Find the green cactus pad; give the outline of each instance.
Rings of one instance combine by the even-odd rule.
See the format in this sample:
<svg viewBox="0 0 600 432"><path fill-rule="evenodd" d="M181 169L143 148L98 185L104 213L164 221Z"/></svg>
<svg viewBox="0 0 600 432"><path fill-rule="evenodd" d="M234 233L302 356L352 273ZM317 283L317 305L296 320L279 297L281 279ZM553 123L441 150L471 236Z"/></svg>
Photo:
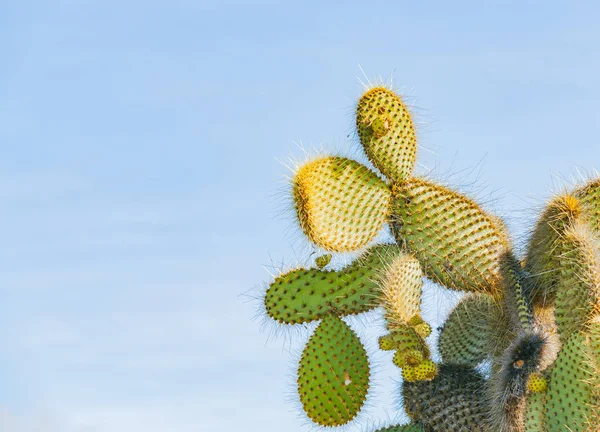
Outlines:
<svg viewBox="0 0 600 432"><path fill-rule="evenodd" d="M318 158L300 167L293 178L292 189L295 208L300 226L311 242L327 250L336 252L353 251L364 247L375 237L389 217L390 211L391 196L389 188L375 173L356 161L341 157L331 156Z"/></svg>
<svg viewBox="0 0 600 432"><path fill-rule="evenodd" d="M556 282L555 317L561 340L566 340L574 332L581 328L593 316L594 312L598 312L598 304L600 300L600 254L598 241L587 224L581 221L577 221L570 227L566 231L559 241L561 245L561 254L558 258L560 276Z"/></svg>
<svg viewBox="0 0 600 432"><path fill-rule="evenodd" d="M509 244L498 218L486 214L476 203L452 190L423 179L412 178L401 184L395 184L392 191L394 200L392 222L392 228L399 244L405 244L411 253L415 255L424 267L426 276L438 283L452 289L500 294L500 279L499 258Z"/></svg>
<svg viewBox="0 0 600 432"><path fill-rule="evenodd" d="M567 430L574 432L596 432L599 424L600 406L600 324L596 323L591 325L586 331L580 331L572 334L563 346L553 367L550 377L549 389L546 395L546 407L544 423L546 427L546 432L562 432Z"/></svg>
<svg viewBox="0 0 600 432"><path fill-rule="evenodd" d="M575 197L568 194L563 194L552 199L538 221L530 239L525 260L525 269L529 274L532 290L530 297L535 305L551 305L554 301L556 290L556 281L559 276L559 268L558 257L562 254L559 241L565 231L582 212L581 202Z"/></svg>
<svg viewBox="0 0 600 432"><path fill-rule="evenodd" d="M485 401L485 381L482 375L471 368L454 365L441 365L437 376L431 381L403 382L403 396L406 412L413 421L423 424L425 429L437 432L491 432L486 421L487 407Z"/></svg>
<svg viewBox="0 0 600 432"><path fill-rule="evenodd" d="M299 364L298 375L298 392L305 412L310 419L321 426L338 426L348 423L357 415L365 401L369 387L370 370L367 354L363 345L352 329L339 318L333 315L326 315L310 338L304 350Z"/></svg>
<svg viewBox="0 0 600 432"><path fill-rule="evenodd" d="M425 342L418 334L415 329L407 325L399 325L395 324L392 328L391 334L390 334L393 341L394 347L397 351L404 352L415 349L422 351L423 355L427 357L431 354Z"/></svg>
<svg viewBox="0 0 600 432"><path fill-rule="evenodd" d="M312 269L296 269L278 276L271 284L266 293L264 301L266 311L269 316L281 323L292 324L308 322L319 319L328 314L345 315L362 313L379 306L379 287L375 281L376 275L398 255L399 251L397 245L385 244L373 246L351 264L340 271Z"/></svg>
<svg viewBox="0 0 600 432"><path fill-rule="evenodd" d="M412 256L405 253L400 253L388 266L380 282L382 304L386 312L386 318L389 322L406 323L415 317L419 318L420 312L421 300L423 281L423 275L422 268L418 260Z"/></svg>
<svg viewBox="0 0 600 432"><path fill-rule="evenodd" d="M524 273L520 263L512 254L507 252L500 259L503 293L504 291L505 304L512 320L512 322L516 329L523 330L531 330L533 323L533 306L529 295L531 290L526 289Z"/></svg>
<svg viewBox="0 0 600 432"><path fill-rule="evenodd" d="M546 400L546 395L543 391L542 393L530 393L526 403L525 426L525 432L547 432L544 426L544 415Z"/></svg>
<svg viewBox="0 0 600 432"><path fill-rule="evenodd" d="M591 227L596 233L600 233L600 179L596 179L589 182L585 185L577 189L573 194L582 201L585 212L586 218Z"/></svg>
<svg viewBox="0 0 600 432"><path fill-rule="evenodd" d="M377 430L374 432L424 432L424 428L422 426L415 424L408 424L406 425L396 425L383 428Z"/></svg>
<svg viewBox="0 0 600 432"><path fill-rule="evenodd" d="M357 105L356 116L357 130L363 147L369 159L385 176L396 181L404 179L410 176L415 165L417 148L415 131L410 113L399 97L392 91L382 87L377 87L369 90L362 96Z"/></svg>
<svg viewBox="0 0 600 432"><path fill-rule="evenodd" d="M489 295L480 293L473 293L460 300L443 325L438 343L438 347L444 363L454 363L475 366L493 354L496 349L506 347L510 342L507 338L506 330L507 326L507 317L500 302Z"/></svg>

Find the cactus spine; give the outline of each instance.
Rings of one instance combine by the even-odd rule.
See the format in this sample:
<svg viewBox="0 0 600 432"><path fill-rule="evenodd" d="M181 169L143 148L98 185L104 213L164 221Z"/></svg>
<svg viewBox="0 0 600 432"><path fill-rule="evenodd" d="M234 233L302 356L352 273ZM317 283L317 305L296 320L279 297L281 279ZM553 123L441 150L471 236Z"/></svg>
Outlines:
<svg viewBox="0 0 600 432"><path fill-rule="evenodd" d="M364 405L370 385L370 367L365 347L342 317L382 307L388 332L379 338L379 349L394 352L393 363L401 370L403 403L412 423L386 427L376 432L450 432L473 431L498 432L598 432L600 428L600 179L552 198L532 231L524 258L516 257L503 222L469 198L432 180L413 175L416 158L416 137L412 118L402 99L389 89L375 86L359 99L356 110L356 128L364 151L379 174L351 159L338 156L319 157L299 167L292 181L292 192L298 223L309 241L328 252L364 251L354 262L339 270L328 269L331 253L317 257L314 268L298 268L276 276L265 293L264 306L268 316L284 325L297 325L313 321L320 321L304 349L298 368L298 391L305 414L320 426L341 426L353 420ZM438 343L441 361L434 362L426 339L432 330L421 314L422 285L425 278L451 290L467 292L443 324ZM390 227L396 244L371 244L386 222ZM479 366L489 364L489 374L481 374Z"/></svg>

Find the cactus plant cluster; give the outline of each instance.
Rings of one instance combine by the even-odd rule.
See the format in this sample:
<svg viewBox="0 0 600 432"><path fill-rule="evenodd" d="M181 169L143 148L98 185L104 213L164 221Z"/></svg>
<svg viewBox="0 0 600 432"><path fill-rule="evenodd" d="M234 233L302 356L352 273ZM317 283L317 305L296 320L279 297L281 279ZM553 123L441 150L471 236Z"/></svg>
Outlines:
<svg viewBox="0 0 600 432"><path fill-rule="evenodd" d="M263 304L268 316L284 326L319 321L300 358L297 373L297 390L305 413L317 426L332 427L350 423L361 410L368 394L372 372L363 342L342 318L382 307L387 333L379 338L379 349L394 352L393 363L402 371L402 401L411 424L393 425L379 431L600 432L600 180L593 180L551 199L533 229L524 256L516 255L502 219L483 210L475 201L432 180L413 174L418 148L413 120L401 97L383 85L366 90L356 105L356 128L364 152L378 173L354 160L338 156L320 156L297 168L291 185L294 207L299 225L309 241L326 252L363 251L355 261L340 270L329 269L331 253L317 257L314 268L299 268L277 275L267 289ZM424 278L448 289L465 292L441 328L437 347L430 347L425 339L433 331L420 312ZM372 244L376 236L387 223L395 241L388 244ZM434 362L433 349L439 350L439 360Z"/></svg>

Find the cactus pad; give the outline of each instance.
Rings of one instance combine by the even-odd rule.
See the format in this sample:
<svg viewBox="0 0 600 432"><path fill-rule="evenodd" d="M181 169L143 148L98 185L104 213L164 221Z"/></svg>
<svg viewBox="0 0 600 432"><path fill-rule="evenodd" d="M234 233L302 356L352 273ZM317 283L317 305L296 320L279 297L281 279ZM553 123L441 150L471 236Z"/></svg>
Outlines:
<svg viewBox="0 0 600 432"><path fill-rule="evenodd" d="M532 289L531 297L534 304L543 305L552 304L555 294L555 286L559 267L558 258L561 254L559 241L565 231L582 212L581 202L571 194L563 194L552 199L542 214L532 234L526 254L525 267L531 279Z"/></svg>
<svg viewBox="0 0 600 432"><path fill-rule="evenodd" d="M574 432L596 432L599 424L600 404L599 392L600 388L600 324L595 324L587 331L582 331L574 333L570 336L562 348L551 373L549 389L547 393L545 424L547 432L561 432L567 430Z"/></svg>
<svg viewBox="0 0 600 432"><path fill-rule="evenodd" d="M399 97L392 91L382 87L377 87L369 90L359 100L356 112L356 119L357 129L363 148L369 159L386 177L397 181L407 178L412 172L416 159L416 136L410 113Z"/></svg>
<svg viewBox="0 0 600 432"><path fill-rule="evenodd" d="M558 259L560 275L556 282L555 316L558 329L562 340L566 340L574 332L583 326L598 310L600 298L600 253L598 241L587 224L578 221L569 227L559 241L561 245L561 254Z"/></svg>
<svg viewBox="0 0 600 432"><path fill-rule="evenodd" d="M415 317L419 318L420 312L423 278L422 268L418 260L410 255L401 252L388 266L380 282L382 303L385 309L388 321L402 323L406 323ZM423 324L422 320L417 324Z"/></svg>
<svg viewBox="0 0 600 432"><path fill-rule="evenodd" d="M313 243L327 250L338 252L357 250L365 246L375 237L389 217L391 197L389 188L375 173L359 163L350 159L339 157L320 157L298 168L292 182L292 191L297 216L301 229Z"/></svg>
<svg viewBox="0 0 600 432"><path fill-rule="evenodd" d="M269 316L281 323L292 324L307 322L319 319L328 314L346 315L359 313L368 311L379 305L378 294L379 288L375 281L377 274L397 256L399 247L389 244L373 246L351 264L340 271L312 269L297 269L281 275L274 280L267 291L264 301L266 311Z"/></svg>
<svg viewBox="0 0 600 432"><path fill-rule="evenodd" d="M426 430L431 430L437 432L456 432L491 431L486 422L486 408L484 393L485 381L483 376L471 368L453 365L441 365L436 377L431 381L404 382L403 387L404 405L409 416L415 421L423 424Z"/></svg>
<svg viewBox="0 0 600 432"><path fill-rule="evenodd" d="M438 347L444 363L454 363L475 366L493 354L496 349L506 347L509 342L507 331L507 318L501 304L495 299L487 294L474 293L465 297L457 304L444 324L439 338Z"/></svg>
<svg viewBox="0 0 600 432"><path fill-rule="evenodd" d="M424 267L426 276L436 282L449 288L458 290L497 293L499 289L499 258L509 244L505 237L503 227L498 226L498 220L488 215L473 201L447 188L422 179L413 178L402 184L396 184L393 188L394 198L392 228L399 244L405 243L407 247L418 259Z"/></svg>
<svg viewBox="0 0 600 432"><path fill-rule="evenodd" d="M323 320L310 338L304 350L299 364L298 375L298 390L304 410L308 417L317 424L324 426L337 426L345 424L352 420L359 412L366 398L369 386L370 371L367 355L363 345L352 329L338 317L328 314Z"/></svg>

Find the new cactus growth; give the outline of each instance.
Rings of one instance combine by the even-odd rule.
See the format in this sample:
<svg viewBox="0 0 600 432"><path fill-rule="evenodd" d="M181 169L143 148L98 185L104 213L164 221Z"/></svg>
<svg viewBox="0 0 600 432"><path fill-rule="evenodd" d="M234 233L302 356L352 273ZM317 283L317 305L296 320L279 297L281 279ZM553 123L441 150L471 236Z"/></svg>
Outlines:
<svg viewBox="0 0 600 432"><path fill-rule="evenodd" d="M413 174L417 151L413 119L400 97L386 87L369 88L356 106L356 127L364 152L379 174L353 160L339 156L319 156L296 169L291 186L297 222L309 241L328 252L363 251L357 259L339 270L330 269L331 253L315 258L314 268L296 268L275 277L266 291L263 305L268 316L283 325L300 325L313 321L320 321L304 349L297 371L297 389L305 414L315 424L327 427L343 425L353 421L363 406L370 386L370 367L365 346L342 317L381 308L388 331L377 340L380 350L393 352L392 361L403 377L401 393L409 424L388 426L376 432L600 432L600 180L595 180L552 198L532 231L525 254L520 259L513 249L503 222L469 198L432 180ZM430 280L448 289L465 292L441 328L437 347L428 346L427 339L433 330L420 313L423 281ZM372 244L384 225L389 225L395 244Z"/></svg>

